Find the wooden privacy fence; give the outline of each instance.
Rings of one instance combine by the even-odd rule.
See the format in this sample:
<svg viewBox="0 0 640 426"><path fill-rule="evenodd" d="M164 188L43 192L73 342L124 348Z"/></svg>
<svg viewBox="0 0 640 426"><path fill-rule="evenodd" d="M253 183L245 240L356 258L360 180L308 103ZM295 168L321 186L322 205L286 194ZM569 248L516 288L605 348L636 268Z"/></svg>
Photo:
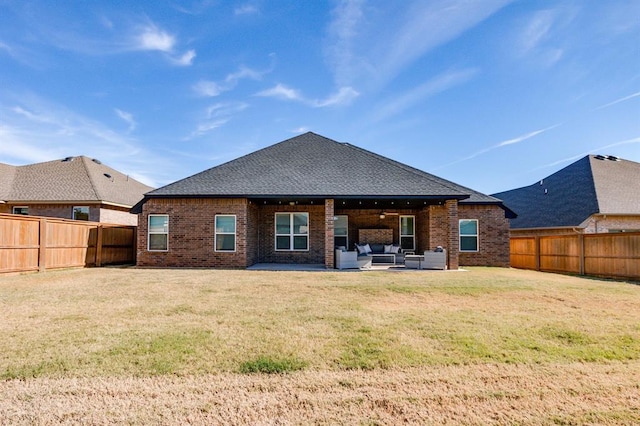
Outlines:
<svg viewBox="0 0 640 426"><path fill-rule="evenodd" d="M0 214L0 273L31 271L43 271L49 269L135 263L136 226L117 225L52 218L4 214Z"/></svg>
<svg viewBox="0 0 640 426"><path fill-rule="evenodd" d="M544 271L627 279L640 280L640 233L608 233L606 234L582 234L549 236L511 237L510 242L510 258L512 267Z"/></svg>

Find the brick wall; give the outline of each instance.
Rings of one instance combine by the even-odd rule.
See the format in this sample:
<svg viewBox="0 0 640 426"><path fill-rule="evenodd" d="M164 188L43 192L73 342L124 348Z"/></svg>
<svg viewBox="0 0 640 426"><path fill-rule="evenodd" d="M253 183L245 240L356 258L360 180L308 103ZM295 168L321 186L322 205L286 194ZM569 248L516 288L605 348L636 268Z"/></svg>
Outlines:
<svg viewBox="0 0 640 426"><path fill-rule="evenodd" d="M460 252L459 257L460 266L488 266L509 267L510 260L509 223L505 216L504 210L497 206L477 205L467 205L463 204L459 206L458 215L460 219L477 219L479 230L479 252Z"/></svg>
<svg viewBox="0 0 640 426"><path fill-rule="evenodd" d="M244 268L248 266L247 245L247 237L248 201L244 199L151 199L144 204L139 220L137 263L140 266L171 267L201 267ZM214 252L214 223L216 214L236 214L236 252ZM168 252L147 251L148 227L148 214L169 214L169 227Z"/></svg>
<svg viewBox="0 0 640 426"><path fill-rule="evenodd" d="M284 205L280 206L272 205L267 205L259 206L259 262L268 263L289 263L312 264L325 264L325 242L326 220L324 203L313 205ZM305 212L309 214L309 251L275 251L275 212L295 213L296 212Z"/></svg>
<svg viewBox="0 0 640 426"><path fill-rule="evenodd" d="M334 199L326 199L324 211L325 213L325 224L324 253L325 267L329 269L334 267L335 256L334 245Z"/></svg>
<svg viewBox="0 0 640 426"><path fill-rule="evenodd" d="M394 235L393 229L359 229L359 237L358 239L359 243L380 244L385 244L389 245L394 243L393 233Z"/></svg>

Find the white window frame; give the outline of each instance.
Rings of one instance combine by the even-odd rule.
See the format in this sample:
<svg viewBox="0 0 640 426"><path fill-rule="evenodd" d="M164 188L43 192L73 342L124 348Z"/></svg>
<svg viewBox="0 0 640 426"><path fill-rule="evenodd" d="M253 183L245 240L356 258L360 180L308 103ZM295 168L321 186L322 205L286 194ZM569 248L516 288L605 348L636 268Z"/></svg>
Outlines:
<svg viewBox="0 0 640 426"><path fill-rule="evenodd" d="M399 243L402 248L402 241L403 237L406 238L412 238L413 243L412 244L412 248L403 248L403 250L411 250L415 251L416 243L416 224L415 215L400 215L399 218ZM402 234L402 218L411 218L413 222L413 234Z"/></svg>
<svg viewBox="0 0 640 426"><path fill-rule="evenodd" d="M216 214L214 220L214 251L222 253L235 253L237 246L237 216L233 214ZM219 217L233 217L234 223L234 232L218 232L217 227L217 221ZM234 245L232 250L217 249L217 241L219 235L234 235Z"/></svg>
<svg viewBox="0 0 640 426"><path fill-rule="evenodd" d="M153 252L167 252L169 249L169 214L149 214L148 219L147 246L147 250ZM150 241L151 240L150 235L155 235L159 234L166 235L166 249L150 249ZM151 232L151 217L167 217L166 226L166 230L162 232Z"/></svg>
<svg viewBox="0 0 640 426"><path fill-rule="evenodd" d="M12 214L28 215L29 213L28 214L29 207L27 206L13 206L12 209ZM25 209L28 211L25 213L16 213L16 209Z"/></svg>
<svg viewBox="0 0 640 426"><path fill-rule="evenodd" d="M462 252L469 252L467 253L479 252L479 247L480 243L479 236L479 219L459 219L459 251ZM461 231L462 222L476 222L476 234L462 234ZM462 241L463 237L476 237L476 246L475 250L462 249Z"/></svg>
<svg viewBox="0 0 640 426"><path fill-rule="evenodd" d="M348 215L337 215L336 218L345 218L346 222L346 234L344 235L336 235L335 232L335 224L337 221L337 219L334 223L334 247L337 247L343 245L341 244L337 244L336 242L336 238L345 238L346 242L344 246L348 249L349 249L349 224Z"/></svg>
<svg viewBox="0 0 640 426"><path fill-rule="evenodd" d="M86 215L87 213L87 217L86 221L89 221L90 219L90 206L73 206L72 209L72 219L75 220L80 220L84 221L84 219L77 219L76 216L76 209L84 209L86 208L87 210Z"/></svg>
<svg viewBox="0 0 640 426"><path fill-rule="evenodd" d="M310 220L308 212L276 212L274 215L274 248L276 252L308 252L310 248ZM278 234L277 229L277 215L289 215L290 233L286 234ZM307 223L307 232L295 234L293 231L294 229L294 215L306 215ZM289 249L278 249L277 243L278 237L282 237L284 236L289 236L290 240ZM306 249L295 249L294 246L295 237L306 237L307 240Z"/></svg>

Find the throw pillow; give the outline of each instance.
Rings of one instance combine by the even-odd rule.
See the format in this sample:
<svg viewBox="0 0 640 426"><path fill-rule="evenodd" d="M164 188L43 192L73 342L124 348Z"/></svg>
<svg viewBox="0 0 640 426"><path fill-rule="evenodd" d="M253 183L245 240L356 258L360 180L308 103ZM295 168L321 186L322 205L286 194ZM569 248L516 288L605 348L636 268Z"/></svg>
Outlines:
<svg viewBox="0 0 640 426"><path fill-rule="evenodd" d="M390 253L398 254L400 250L400 246L394 245L393 245L391 249Z"/></svg>
<svg viewBox="0 0 640 426"><path fill-rule="evenodd" d="M366 252L367 254L372 252L372 250L369 244L368 243L364 246L365 250L365 254Z"/></svg>
<svg viewBox="0 0 640 426"><path fill-rule="evenodd" d="M366 254L366 246L362 245L355 244L359 254Z"/></svg>
<svg viewBox="0 0 640 426"><path fill-rule="evenodd" d="M390 254L395 253L391 250L393 250L393 245L385 245L384 248L384 253L386 254Z"/></svg>

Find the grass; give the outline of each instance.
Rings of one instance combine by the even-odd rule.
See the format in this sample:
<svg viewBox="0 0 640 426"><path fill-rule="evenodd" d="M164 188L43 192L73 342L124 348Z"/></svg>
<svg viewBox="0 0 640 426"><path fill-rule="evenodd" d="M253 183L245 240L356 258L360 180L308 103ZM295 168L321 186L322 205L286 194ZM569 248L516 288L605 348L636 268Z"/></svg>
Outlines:
<svg viewBox="0 0 640 426"><path fill-rule="evenodd" d="M2 391L22 383L53 383L57 386L75 386L80 379L92 383L155 382L188 383L192 380L243 382L251 390L258 382L268 396L295 384L298 393L329 376L323 396L329 400L338 387L345 392L337 398L345 405L334 420L341 423L353 409L371 403L360 391L368 386L384 389L414 389L416 394L394 402L393 398L362 412L381 414L371 423L386 422L383 414L400 404L407 413L420 413L426 403L445 407L454 401L446 389L468 394L469 407L510 402L514 407L505 418L480 417L477 423L524 423L537 401L614 397L606 406L581 407L578 403L570 416L559 404L557 410L540 409L545 423L568 424L591 423L630 424L640 420L640 401L627 395L637 394L640 377L640 285L508 269L472 268L467 272L275 272L103 268L0 277L0 380L0 399L32 395L27 388L3 395ZM478 389L470 388L446 375L447 370L478 379ZM312 406L326 400L317 399L300 408L316 423L323 423ZM425 389L442 389L441 401L426 401ZM545 385L549 395L536 394L534 383ZM422 389L435 370L443 375ZM554 389L556 377L565 375L561 389ZM608 386L611 377L630 385ZM140 418L139 424L154 419L155 412ZM210 407L202 413L220 413L220 408ZM0 402L0 418L7 406ZM584 380L595 380L592 390ZM403 375L403 382L389 381ZM40 398L56 398L46 392ZM72 391L82 393L85 385Z"/></svg>

